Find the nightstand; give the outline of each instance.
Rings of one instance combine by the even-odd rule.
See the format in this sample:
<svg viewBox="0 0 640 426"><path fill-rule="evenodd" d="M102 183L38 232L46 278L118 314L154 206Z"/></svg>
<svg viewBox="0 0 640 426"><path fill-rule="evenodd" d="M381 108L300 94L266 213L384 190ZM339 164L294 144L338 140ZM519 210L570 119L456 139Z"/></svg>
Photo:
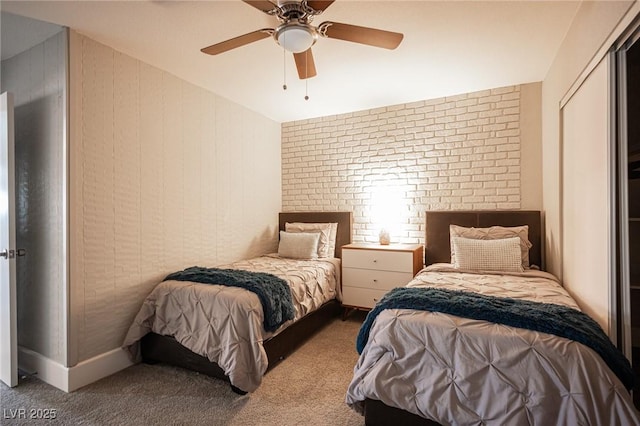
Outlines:
<svg viewBox="0 0 640 426"><path fill-rule="evenodd" d="M404 286L423 268L423 246L418 244L394 244L386 245L363 243L353 243L342 247L342 289L343 299L342 303L345 308L371 309L379 299L391 289Z"/></svg>

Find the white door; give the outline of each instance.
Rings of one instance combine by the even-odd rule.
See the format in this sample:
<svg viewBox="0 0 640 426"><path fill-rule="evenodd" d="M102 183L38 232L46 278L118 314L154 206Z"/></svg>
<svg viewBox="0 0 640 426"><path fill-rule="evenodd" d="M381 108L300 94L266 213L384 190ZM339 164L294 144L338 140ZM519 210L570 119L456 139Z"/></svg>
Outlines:
<svg viewBox="0 0 640 426"><path fill-rule="evenodd" d="M610 169L610 150L609 89L610 85L609 60L608 55L597 66L562 108L562 263L562 280L564 286L588 315L595 319L607 334L614 340L615 326L611 318L613 307L610 295L612 286L611 273L613 260L610 227L610 179L613 175Z"/></svg>
<svg viewBox="0 0 640 426"><path fill-rule="evenodd" d="M13 99L11 94L6 92L0 95L0 380L12 387L18 385L17 346L16 282L15 275L16 271L15 254L15 191L14 144Z"/></svg>

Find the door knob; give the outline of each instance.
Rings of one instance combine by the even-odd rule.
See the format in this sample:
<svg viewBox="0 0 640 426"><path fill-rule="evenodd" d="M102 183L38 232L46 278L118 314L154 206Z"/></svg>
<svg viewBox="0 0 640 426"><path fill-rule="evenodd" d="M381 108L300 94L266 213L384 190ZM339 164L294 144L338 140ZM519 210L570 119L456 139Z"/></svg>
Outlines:
<svg viewBox="0 0 640 426"><path fill-rule="evenodd" d="M0 257L7 259L13 259L15 256L15 251L10 249L7 249L0 251Z"/></svg>

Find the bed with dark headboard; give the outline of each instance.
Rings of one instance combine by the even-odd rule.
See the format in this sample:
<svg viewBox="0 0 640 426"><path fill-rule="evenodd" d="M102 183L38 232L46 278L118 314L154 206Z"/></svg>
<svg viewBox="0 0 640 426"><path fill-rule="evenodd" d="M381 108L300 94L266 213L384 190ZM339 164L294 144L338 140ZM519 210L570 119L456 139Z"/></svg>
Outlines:
<svg viewBox="0 0 640 426"><path fill-rule="evenodd" d="M540 211L518 210L520 211L427 211L425 218L425 265L436 263L449 263L451 258L449 226L454 225L467 227L484 228L492 226L510 227L528 225L529 229L529 240L533 245L529 251L530 263L543 269L544 263L542 257L542 236Z"/></svg>
<svg viewBox="0 0 640 426"><path fill-rule="evenodd" d="M332 299L287 327L274 336L265 340L263 344L268 360L268 370L275 366L314 333L323 327L342 312L338 299ZM229 378L216 362L212 362L206 357L193 352L179 343L172 337L149 332L140 341L140 349L143 362L152 364L161 362L193 370L214 377L229 381ZM286 222L319 223L337 223L335 258L341 258L341 246L351 243L352 231L352 212L284 212L279 214L279 230L284 231ZM232 383L232 390L243 394L243 390L236 388Z"/></svg>
<svg viewBox="0 0 640 426"><path fill-rule="evenodd" d="M352 233L353 223L352 212L281 212L279 215L279 230L285 230L286 223L300 222L307 223L338 223L336 242L336 257L341 258L342 250L342 246L352 243Z"/></svg>
<svg viewBox="0 0 640 426"><path fill-rule="evenodd" d="M500 424L640 424L640 417L627 390L633 373L629 366L611 364L608 356L600 356L586 340L578 343L545 328L551 321L551 312L562 311L554 325L575 332L573 324L597 324L580 312L577 304L554 277L542 271L523 268L524 272L474 271L457 269L451 262L450 224L467 228L516 227L528 225L530 247L529 258L531 264L543 267L541 218L539 211L426 211L425 244L425 268L405 288L392 290L369 314L376 319L364 324L358 337L358 349L362 352L346 397L348 405L363 414L367 425L421 425L493 423ZM525 303L517 307L540 302L539 324L522 323L515 327L492 315L491 319L474 317L466 312L479 310L501 298ZM461 301L455 315L448 311L448 300L459 296ZM571 408L564 404L566 395L580 392L580 399L572 399ZM608 347L624 365L626 360L612 344ZM609 340L601 329L598 341ZM386 299L394 299L394 303L383 303ZM485 244L472 242L471 247ZM424 298L436 297L426 303Z"/></svg>

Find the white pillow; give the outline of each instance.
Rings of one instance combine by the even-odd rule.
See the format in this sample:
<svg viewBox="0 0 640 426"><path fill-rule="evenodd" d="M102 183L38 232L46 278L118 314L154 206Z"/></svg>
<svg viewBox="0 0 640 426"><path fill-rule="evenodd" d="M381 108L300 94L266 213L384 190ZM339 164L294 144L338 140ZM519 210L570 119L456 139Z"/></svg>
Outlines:
<svg viewBox="0 0 640 426"><path fill-rule="evenodd" d="M470 239L491 240L502 239L516 237L520 237L520 245L522 266L525 268L530 268L529 255L529 250L533 245L528 239L528 225L510 227L494 226L486 228L477 228L473 227L469 228L451 224L449 228L451 240L451 263L455 264L456 253L453 244L453 237L461 237Z"/></svg>
<svg viewBox="0 0 640 426"><path fill-rule="evenodd" d="M452 237L453 246L456 254L455 258L454 267L459 269L472 270L514 272L524 272L521 256L521 239L518 237L490 240L471 239L460 237Z"/></svg>
<svg viewBox="0 0 640 426"><path fill-rule="evenodd" d="M318 259L318 245L320 234L318 233L293 233L282 231L280 231L280 238L278 250L278 255L282 257L297 259Z"/></svg>
<svg viewBox="0 0 640 426"><path fill-rule="evenodd" d="M337 223L304 223L298 222L290 223L286 222L285 225L285 231L295 233L305 232L306 233L319 233L320 237L318 247L318 258L328 258L335 257L335 250L337 230Z"/></svg>
<svg viewBox="0 0 640 426"><path fill-rule="evenodd" d="M338 223L328 223L331 227L330 237L329 244L329 257L335 257L335 253L337 234Z"/></svg>

